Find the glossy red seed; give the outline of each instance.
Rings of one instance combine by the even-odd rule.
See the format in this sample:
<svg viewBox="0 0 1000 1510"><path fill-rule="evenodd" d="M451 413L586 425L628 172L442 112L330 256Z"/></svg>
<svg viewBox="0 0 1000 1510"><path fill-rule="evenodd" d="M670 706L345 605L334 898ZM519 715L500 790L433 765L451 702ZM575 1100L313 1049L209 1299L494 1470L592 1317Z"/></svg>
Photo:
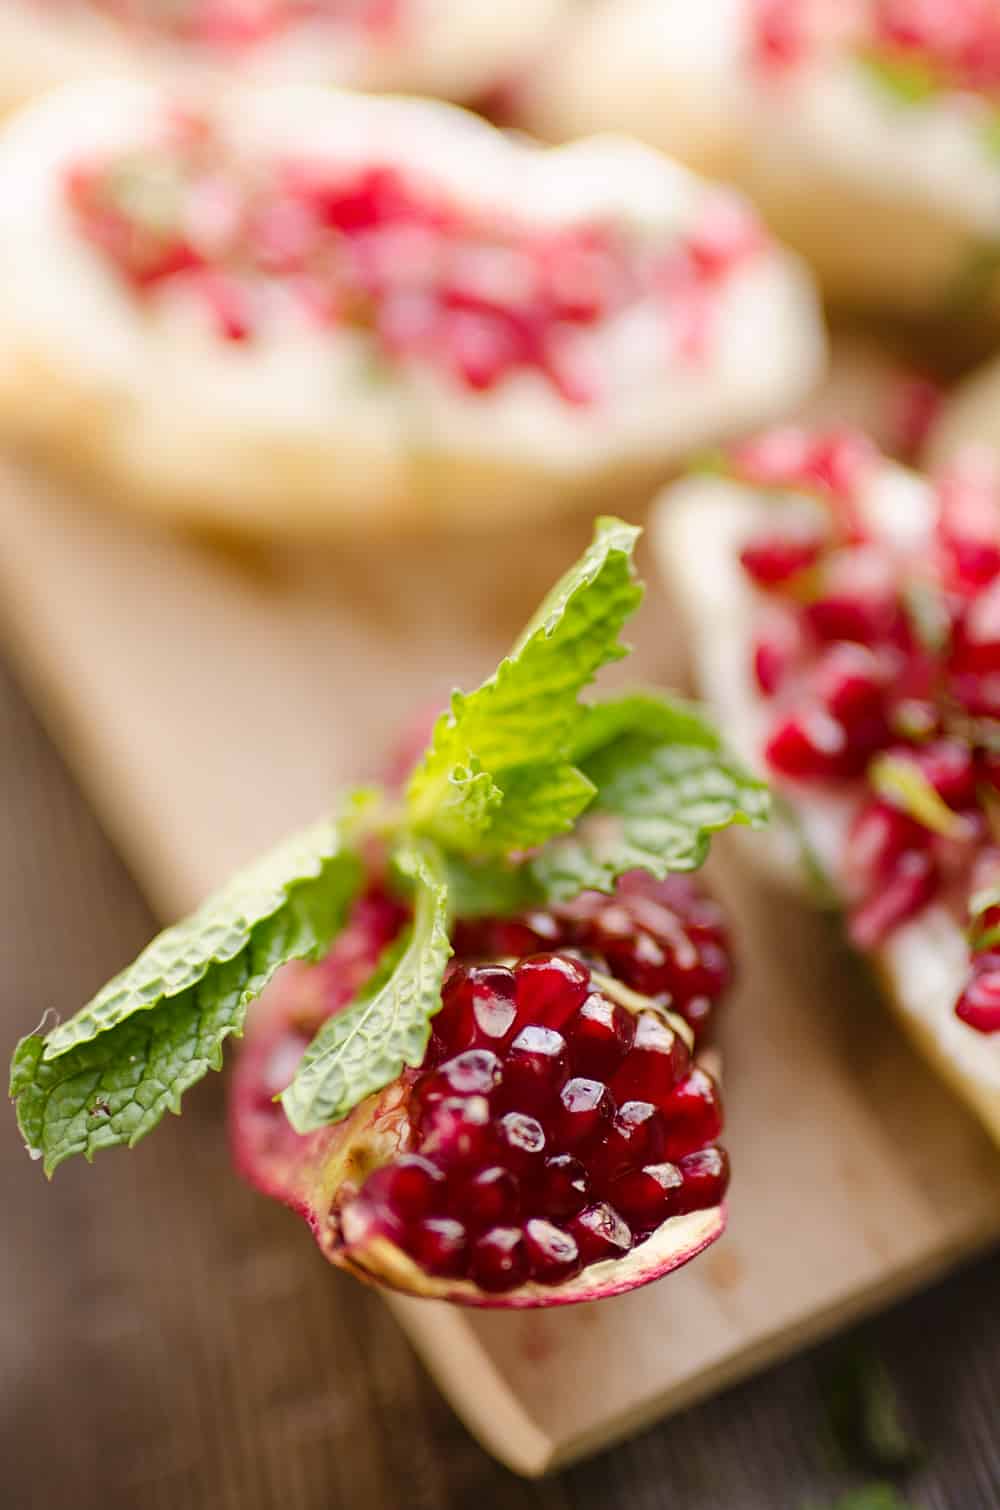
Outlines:
<svg viewBox="0 0 1000 1510"><path fill-rule="evenodd" d="M531 1188L528 1199L538 1211L557 1221L575 1215L589 1201L590 1183L587 1169L580 1159L570 1154L559 1154L546 1159L540 1175Z"/></svg>
<svg viewBox="0 0 1000 1510"><path fill-rule="evenodd" d="M567 1030L567 1039L571 1069L575 1074L608 1081L635 1039L635 1017L628 1009L593 991L586 999Z"/></svg>
<svg viewBox="0 0 1000 1510"><path fill-rule="evenodd" d="M431 1217L407 1227L402 1240L402 1246L418 1265L430 1273L442 1276L455 1276L463 1273L466 1256L466 1232L461 1222L449 1217Z"/></svg>
<svg viewBox="0 0 1000 1510"><path fill-rule="evenodd" d="M566 1150L579 1150L587 1147L604 1134L614 1115L615 1105L609 1089L602 1081L583 1077L573 1077L563 1085L556 1105L549 1118L554 1144Z"/></svg>
<svg viewBox="0 0 1000 1510"><path fill-rule="evenodd" d="M574 1276L582 1268L582 1260L576 1240L568 1233L547 1220L533 1217L524 1226L524 1241L529 1274L531 1278L542 1284L558 1284Z"/></svg>
<svg viewBox="0 0 1000 1510"><path fill-rule="evenodd" d="M682 1174L674 1163L660 1163L629 1172L613 1183L609 1191L609 1200L630 1224L634 1232L645 1232L660 1224L672 1211L682 1185Z"/></svg>
<svg viewBox="0 0 1000 1510"><path fill-rule="evenodd" d="M561 1031L580 1008L590 989L590 970L578 960L560 954L538 954L521 961L515 969L517 1001L522 1020Z"/></svg>
<svg viewBox="0 0 1000 1510"><path fill-rule="evenodd" d="M915 751L906 752L943 801L956 808L974 804L976 800L976 770L972 751L968 745L954 739L944 739Z"/></svg>
<svg viewBox="0 0 1000 1510"><path fill-rule="evenodd" d="M859 721L878 716L881 709L886 680L886 671L878 656L865 645L844 643L834 645L823 653L812 674L813 691L831 717L847 729Z"/></svg>
<svg viewBox="0 0 1000 1510"><path fill-rule="evenodd" d="M490 1106L485 1096L451 1097L433 1103L425 1109L419 1123L421 1152L445 1168L474 1165L488 1159L492 1133Z"/></svg>
<svg viewBox="0 0 1000 1510"><path fill-rule="evenodd" d="M481 1230L485 1228L514 1222L518 1218L520 1203L520 1190L517 1178L510 1170L500 1165L490 1165L455 1187L450 1193L449 1203L455 1215L459 1217L470 1230Z"/></svg>
<svg viewBox="0 0 1000 1510"><path fill-rule="evenodd" d="M514 1288L527 1279L528 1263L523 1231L517 1226L499 1226L490 1229L475 1240L470 1248L468 1274L474 1283L488 1293L502 1293Z"/></svg>
<svg viewBox="0 0 1000 1510"><path fill-rule="evenodd" d="M874 948L902 923L917 915L932 900L938 889L939 879L937 868L931 856L925 851L908 850L901 854L877 891L850 914L848 929L851 939L857 948L864 951Z"/></svg>
<svg viewBox="0 0 1000 1510"><path fill-rule="evenodd" d="M919 849L929 842L928 831L902 811L882 802L877 801L866 804L853 820L845 842L842 864L842 876L848 897L867 897L893 869L905 851Z"/></svg>
<svg viewBox="0 0 1000 1510"><path fill-rule="evenodd" d="M645 1164L661 1162L666 1145L666 1131L662 1115L651 1102L633 1099L623 1103L619 1108L605 1142L591 1158L592 1178L603 1188L626 1171L638 1168Z"/></svg>
<svg viewBox="0 0 1000 1510"><path fill-rule="evenodd" d="M546 1146L545 1132L540 1122L534 1117L521 1112L508 1112L500 1118L495 1129L494 1138L498 1161L520 1176L530 1176L541 1168Z"/></svg>
<svg viewBox="0 0 1000 1510"><path fill-rule="evenodd" d="M664 1154L667 1160L674 1161L715 1141L722 1131L723 1117L721 1100L716 1082L703 1068L697 1066L675 1087L663 1111L666 1134Z"/></svg>
<svg viewBox="0 0 1000 1510"><path fill-rule="evenodd" d="M841 776L848 739L842 726L822 709L811 709L802 714L787 716L775 726L765 744L764 755L767 764L778 774L794 780L829 780Z"/></svg>
<svg viewBox="0 0 1000 1510"><path fill-rule="evenodd" d="M744 569L754 582L763 587L782 586L816 562L824 549L825 541L820 532L803 533L798 535L790 533L766 535L752 541L740 551L740 560Z"/></svg>
<svg viewBox="0 0 1000 1510"><path fill-rule="evenodd" d="M956 1014L961 1021L978 1032L984 1034L1000 1033L1000 969L986 969L976 974L963 991L956 1005Z"/></svg>
<svg viewBox="0 0 1000 1510"><path fill-rule="evenodd" d="M433 1020L433 1037L450 1056L472 1047L482 1047L495 1051L506 1046L515 1029L514 972L501 966L484 965L480 966L458 966L447 978L442 993L442 1010Z"/></svg>
<svg viewBox="0 0 1000 1510"><path fill-rule="evenodd" d="M376 1170L368 1177L363 1187L363 1195L374 1204L384 1206L402 1221L409 1222L428 1215L444 1202L445 1178L441 1170L426 1158L412 1154L404 1154L391 1163Z"/></svg>
<svg viewBox="0 0 1000 1510"><path fill-rule="evenodd" d="M604 1202L597 1202L586 1207L566 1225L576 1242L584 1264L623 1257L632 1247L632 1234L626 1222L610 1205Z"/></svg>
<svg viewBox="0 0 1000 1510"><path fill-rule="evenodd" d="M501 1080L501 1064L496 1054L487 1049L470 1049L445 1062L419 1082L416 1094L421 1105L426 1107L446 1098L476 1095L489 1096Z"/></svg>
<svg viewBox="0 0 1000 1510"><path fill-rule="evenodd" d="M526 1110L536 1110L550 1103L555 1097L568 1075L568 1057L565 1039L554 1029L530 1024L521 1030L511 1043L504 1066L503 1085L503 1099L508 1106Z"/></svg>
<svg viewBox="0 0 1000 1510"><path fill-rule="evenodd" d="M680 1075L686 1071L689 1060L687 1048L682 1039L653 1012L645 1011L639 1014L635 1040L632 1048L623 1061L611 1083L612 1096L619 1105L628 1100L648 1101L658 1107L666 1103Z"/></svg>
<svg viewBox="0 0 1000 1510"><path fill-rule="evenodd" d="M682 1187L674 1199L673 1208L675 1214L683 1214L716 1206L722 1201L729 1183L729 1161L725 1150L716 1147L695 1152L680 1159L678 1167L682 1177Z"/></svg>

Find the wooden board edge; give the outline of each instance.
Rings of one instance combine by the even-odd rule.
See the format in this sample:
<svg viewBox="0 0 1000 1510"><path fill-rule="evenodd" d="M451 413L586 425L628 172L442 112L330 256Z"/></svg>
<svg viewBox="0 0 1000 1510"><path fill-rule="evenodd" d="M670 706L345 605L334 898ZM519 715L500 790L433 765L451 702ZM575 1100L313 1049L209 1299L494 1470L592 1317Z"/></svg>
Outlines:
<svg viewBox="0 0 1000 1510"><path fill-rule="evenodd" d="M510 1470L523 1477L535 1480L590 1456L777 1363L887 1305L903 1300L965 1261L971 1261L1000 1239L1000 1198L995 1217L943 1245L916 1265L897 1271L815 1313L795 1326L777 1329L687 1381L644 1402L643 1407L610 1417L599 1426L564 1440L544 1431L525 1409L461 1314L420 1300L388 1297L390 1306L435 1383L474 1438Z"/></svg>

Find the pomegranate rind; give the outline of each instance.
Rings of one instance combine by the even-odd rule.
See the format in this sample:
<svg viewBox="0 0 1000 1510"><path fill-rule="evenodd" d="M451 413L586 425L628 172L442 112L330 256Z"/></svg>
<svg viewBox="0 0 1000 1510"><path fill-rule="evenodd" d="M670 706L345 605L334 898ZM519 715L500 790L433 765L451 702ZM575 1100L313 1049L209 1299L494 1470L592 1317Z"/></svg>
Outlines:
<svg viewBox="0 0 1000 1510"><path fill-rule="evenodd" d="M751 680L749 648L752 642L754 593L739 564L739 551L753 510L762 508L759 491L730 479L692 477L666 488L653 508L651 535L656 559L687 629L698 686L735 751L760 772L768 711ZM914 1045L1000 1142L1000 1048L958 1020L952 1008L964 981L968 947L963 933L945 907L932 904L918 918L900 926L870 958L887 1000ZM794 791L785 822L779 809L771 832L745 848L751 863L787 890L812 903L836 906L835 863L841 839L853 815L850 801L834 794ZM927 503L929 487L901 466L885 461L874 469L865 495L876 518L880 508L914 518Z"/></svg>
<svg viewBox="0 0 1000 1510"><path fill-rule="evenodd" d="M385 1235L376 1231L352 1242L345 1234L339 1214L371 1172L408 1149L407 1075L361 1103L343 1122L304 1136L293 1131L274 1095L279 1088L274 1069L293 1073L295 1052L304 1050L303 1026L343 1007L351 996L346 982L374 964L385 941L383 932L358 915L338 945L344 978L335 975L336 952L322 967L289 967L253 1009L244 1045L233 1073L230 1103L230 1139L236 1168L257 1190L291 1207L305 1220L326 1260L363 1280L412 1296L489 1309L525 1309L582 1303L619 1295L660 1278L687 1263L720 1237L726 1226L725 1205L669 1218L624 1257L594 1263L558 1286L528 1282L502 1294L487 1293L468 1280L437 1278L423 1271ZM650 1006L618 982L606 982L614 995ZM688 1024L671 1016L671 1023L691 1046Z"/></svg>
<svg viewBox="0 0 1000 1510"><path fill-rule="evenodd" d="M349 1270L366 1281L381 1284L414 1297L439 1300L484 1309L527 1309L579 1304L618 1296L661 1278L695 1258L721 1236L726 1226L726 1208L722 1206L667 1219L653 1234L623 1257L592 1264L572 1279L555 1286L529 1282L501 1294L488 1294L469 1281L436 1279L420 1270L407 1255L385 1238L376 1238L365 1246L330 1248L321 1234L318 1243L330 1261Z"/></svg>

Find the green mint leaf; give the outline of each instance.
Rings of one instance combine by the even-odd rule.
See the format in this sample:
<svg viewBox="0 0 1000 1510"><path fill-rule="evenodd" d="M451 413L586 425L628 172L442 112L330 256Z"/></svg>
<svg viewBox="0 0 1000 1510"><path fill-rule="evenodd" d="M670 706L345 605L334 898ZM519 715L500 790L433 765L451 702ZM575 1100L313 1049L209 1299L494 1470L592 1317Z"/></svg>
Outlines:
<svg viewBox="0 0 1000 1510"><path fill-rule="evenodd" d="M888 1483L880 1482L871 1484L851 1492L836 1501L830 1510L915 1510L910 1501L904 1501L894 1487Z"/></svg>
<svg viewBox="0 0 1000 1510"><path fill-rule="evenodd" d="M363 879L359 860L345 845L340 824L329 820L289 840L229 884L186 922L166 931L82 1011L45 1038L36 1033L20 1041L11 1064L11 1089L21 1130L32 1156L41 1157L49 1175L67 1158L122 1144L132 1146L169 1111L179 1112L182 1094L210 1070L221 1068L223 1040L242 1031L247 1005L259 994L281 964L293 958L320 958L334 938Z"/></svg>
<svg viewBox="0 0 1000 1510"><path fill-rule="evenodd" d="M868 769L869 782L875 793L913 818L931 831L949 838L963 838L967 831L965 820L945 803L914 761L906 756L883 754L873 760Z"/></svg>
<svg viewBox="0 0 1000 1510"><path fill-rule="evenodd" d="M770 814L767 788L726 752L717 733L695 706L654 693L638 691L591 707L581 722L570 754L598 792L573 834L550 842L529 863L532 878L544 897L551 902L566 901L585 888L609 892L620 875L639 867L662 879L669 871L695 869L705 860L712 833L734 824L761 826Z"/></svg>
<svg viewBox="0 0 1000 1510"><path fill-rule="evenodd" d="M894 1472L910 1467L921 1458L921 1450L905 1425L899 1399L887 1369L880 1359L865 1347L854 1345L842 1350L824 1386L824 1404L833 1440L847 1463Z"/></svg>
<svg viewBox="0 0 1000 1510"><path fill-rule="evenodd" d="M1000 942L1000 923L987 921L986 915L1000 907L1000 883L979 889L971 896L968 903L969 926L968 931L970 951L975 954L997 947Z"/></svg>
<svg viewBox="0 0 1000 1510"><path fill-rule="evenodd" d="M349 872L353 892L360 884L359 862L344 848L340 821L331 818L282 842L278 847L233 877L224 888L211 896L191 917L161 932L129 967L107 984L89 1004L47 1036L44 1057L49 1061L112 1028L129 1015L156 1007L163 999L174 998L210 980L213 970L247 954L248 979L257 978L261 962L306 957L322 951L324 940L343 915L343 886L329 884L331 869Z"/></svg>
<svg viewBox="0 0 1000 1510"><path fill-rule="evenodd" d="M429 1037L431 1016L440 1008L443 974L452 951L448 935L451 914L447 875L441 854L431 845L405 844L396 855L397 868L414 886L414 920L411 930L358 1000L326 1022L307 1050L293 1079L280 1098L292 1127L302 1134L343 1118L367 1096L389 1085L406 1065L418 1066L423 1058Z"/></svg>
<svg viewBox="0 0 1000 1510"><path fill-rule="evenodd" d="M888 96L902 106L913 107L926 103L942 90L945 82L926 60L912 55L895 55L878 52L866 52L857 59L867 75Z"/></svg>
<svg viewBox="0 0 1000 1510"><path fill-rule="evenodd" d="M438 719L429 749L410 780L407 799L411 825L452 850L469 854L527 848L565 830L586 804L587 784L569 774L567 751L582 711L578 696L602 666L628 653L618 637L625 622L641 601L642 589L634 576L632 556L639 529L614 519L600 519L590 548L549 594L497 672L472 694L454 693L449 710Z"/></svg>

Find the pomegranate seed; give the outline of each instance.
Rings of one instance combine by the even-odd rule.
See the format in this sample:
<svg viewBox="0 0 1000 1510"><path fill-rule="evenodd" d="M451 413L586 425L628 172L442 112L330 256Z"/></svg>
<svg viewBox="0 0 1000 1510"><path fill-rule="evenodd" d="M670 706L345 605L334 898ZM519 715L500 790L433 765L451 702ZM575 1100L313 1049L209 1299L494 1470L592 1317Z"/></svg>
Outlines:
<svg viewBox="0 0 1000 1510"><path fill-rule="evenodd" d="M603 1187L625 1172L662 1159L666 1144L666 1136L663 1120L657 1109L649 1101L629 1100L620 1106L606 1141L596 1153L592 1162L594 1178Z"/></svg>
<svg viewBox="0 0 1000 1510"><path fill-rule="evenodd" d="M495 1050L508 1042L515 1029L517 1013L514 997L514 972L501 966L488 965L468 967L458 966L449 976L442 991L443 1007L433 1021L434 1040L449 1055L471 1047L482 1047Z"/></svg>
<svg viewBox="0 0 1000 1510"><path fill-rule="evenodd" d="M590 1183L587 1170L581 1160L570 1154L559 1154L545 1160L542 1172L532 1191L532 1197L538 1209L557 1220L575 1215L586 1204L589 1197Z"/></svg>
<svg viewBox="0 0 1000 1510"><path fill-rule="evenodd" d="M452 1193L451 1204L455 1213L469 1229L475 1230L512 1223L518 1215L520 1203L520 1192L517 1179L510 1170L497 1164L481 1170Z"/></svg>
<svg viewBox="0 0 1000 1510"><path fill-rule="evenodd" d="M424 1106L446 1098L479 1095L488 1096L500 1082L501 1076L500 1060L495 1053L485 1049L470 1049L445 1062L419 1083L418 1098Z"/></svg>
<svg viewBox="0 0 1000 1510"><path fill-rule="evenodd" d="M446 1217L433 1217L417 1223L407 1229L403 1241L403 1246L413 1260L429 1273L445 1276L454 1276L463 1272L466 1255L466 1232L460 1221Z"/></svg>
<svg viewBox="0 0 1000 1510"><path fill-rule="evenodd" d="M722 1201L729 1184L729 1159L724 1149L713 1147L690 1154L680 1159L678 1166L682 1177L682 1188L674 1198L673 1209L676 1214L683 1214L716 1206Z"/></svg>
<svg viewBox="0 0 1000 1510"><path fill-rule="evenodd" d="M590 989L590 971L580 962L564 955L552 954L538 954L521 961L516 968L516 986L518 1007L528 1022L561 1031L581 1007Z"/></svg>
<svg viewBox="0 0 1000 1510"><path fill-rule="evenodd" d="M540 1122L534 1117L518 1112L510 1112L501 1117L496 1129L498 1156L505 1165L519 1175L528 1175L540 1168L546 1144L545 1132Z"/></svg>
<svg viewBox="0 0 1000 1510"><path fill-rule="evenodd" d="M529 1273L535 1281L545 1284L558 1284L578 1273L583 1264L577 1243L571 1235L545 1219L533 1218L526 1223L524 1231L524 1242Z"/></svg>
<svg viewBox="0 0 1000 1510"><path fill-rule="evenodd" d="M630 1100L648 1101L660 1108L667 1102L677 1081L687 1068L689 1058L686 1046L677 1034L654 1013L646 1011L639 1014L634 1045L622 1063L612 1082L611 1091L618 1104Z"/></svg>
<svg viewBox="0 0 1000 1510"><path fill-rule="evenodd" d="M553 1117L555 1141L568 1149L579 1149L592 1142L604 1133L614 1114L615 1105L608 1087L601 1081L574 1076L567 1081L560 1091L558 1104Z"/></svg>
<svg viewBox="0 0 1000 1510"><path fill-rule="evenodd" d="M365 1182L365 1196L374 1203L389 1208L396 1217L406 1223L428 1215L443 1203L445 1178L441 1170L427 1159L416 1154L407 1154L399 1157L392 1163L374 1171Z"/></svg>
<svg viewBox="0 0 1000 1510"><path fill-rule="evenodd" d="M790 535L767 535L745 546L740 553L740 562L750 577L761 587L782 586L815 563L823 552L825 540L821 533L797 537Z"/></svg>
<svg viewBox="0 0 1000 1510"><path fill-rule="evenodd" d="M820 658L813 676L813 687L816 695L832 718L846 727L880 715L886 675L878 658L868 647L848 642L831 646Z"/></svg>
<svg viewBox="0 0 1000 1510"><path fill-rule="evenodd" d="M423 1151L445 1166L464 1166L478 1162L485 1157L489 1149L491 1116L488 1100L483 1095L464 1098L449 1097L431 1104L421 1116L420 1127Z"/></svg>
<svg viewBox="0 0 1000 1510"><path fill-rule="evenodd" d="M784 683L790 671L803 652L803 635L797 620L789 614L772 613L764 622L753 651L753 673L757 686L764 696L773 697Z"/></svg>
<svg viewBox="0 0 1000 1510"><path fill-rule="evenodd" d="M891 872L904 852L925 847L929 841L928 831L901 810L880 801L873 801L863 807L853 821L846 839L842 864L843 879L848 896L866 897Z"/></svg>
<svg viewBox="0 0 1000 1510"><path fill-rule="evenodd" d="M505 1292L524 1282L528 1271L528 1258L523 1233L519 1227L499 1226L490 1229L475 1240L471 1248L469 1262L469 1276L480 1288L489 1293Z"/></svg>
<svg viewBox="0 0 1000 1510"><path fill-rule="evenodd" d="M794 780L830 780L842 776L847 750L847 737L842 725L821 710L814 709L801 716L790 716L777 725L766 742L764 753L765 761L779 774Z"/></svg>
<svg viewBox="0 0 1000 1510"><path fill-rule="evenodd" d="M568 1046L571 1065L574 1073L596 1079L608 1080L633 1043L635 1035L635 1017L624 1007L595 992L587 997L568 1030Z"/></svg>
<svg viewBox="0 0 1000 1510"><path fill-rule="evenodd" d="M511 1044L505 1063L503 1093L506 1104L520 1108L537 1109L554 1098L568 1075L568 1058L566 1042L562 1035L553 1029L530 1024L521 1030Z"/></svg>
<svg viewBox="0 0 1000 1510"><path fill-rule="evenodd" d="M664 1109L666 1129L665 1157L672 1162L713 1142L722 1132L723 1121L721 1101L716 1083L706 1071L696 1066L674 1089Z"/></svg>
<svg viewBox="0 0 1000 1510"><path fill-rule="evenodd" d="M670 1162L647 1166L624 1175L611 1186L608 1197L630 1224L634 1232L646 1232L660 1224L671 1210L682 1186L683 1177L678 1167Z"/></svg>
<svg viewBox="0 0 1000 1510"><path fill-rule="evenodd" d="M975 975L961 994L955 1009L957 1017L967 1025L982 1034L1000 1033L1000 967L985 970Z"/></svg>
<svg viewBox="0 0 1000 1510"><path fill-rule="evenodd" d="M849 921L849 934L855 946L864 951L876 947L899 925L917 915L933 898L938 888L938 872L933 860L926 851L905 850L899 857L878 891L853 911Z"/></svg>
<svg viewBox="0 0 1000 1510"><path fill-rule="evenodd" d="M627 1224L608 1203L600 1202L586 1207L568 1223L568 1228L576 1243L585 1264L621 1257L631 1249L633 1236Z"/></svg>

